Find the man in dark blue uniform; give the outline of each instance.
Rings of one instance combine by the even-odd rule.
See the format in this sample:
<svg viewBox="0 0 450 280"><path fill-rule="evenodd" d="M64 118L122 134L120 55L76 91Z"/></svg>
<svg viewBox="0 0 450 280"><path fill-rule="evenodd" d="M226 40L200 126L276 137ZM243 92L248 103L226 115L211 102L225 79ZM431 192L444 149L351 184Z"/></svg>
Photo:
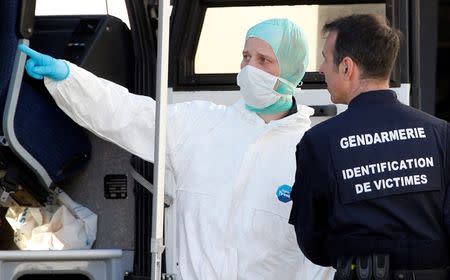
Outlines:
<svg viewBox="0 0 450 280"><path fill-rule="evenodd" d="M335 279L353 279L359 274L359 279L448 279L450 218L450 125L444 121L400 103L395 92L389 90L389 79L399 48L399 33L390 27L384 18L376 15L353 15L338 19L325 25L323 29L327 36L322 54L325 59L319 70L325 77L333 103L348 104L348 109L341 114L310 129L303 137L297 148L297 172L292 194L293 206L289 222L295 226L298 243L304 254L315 264L337 268Z"/></svg>

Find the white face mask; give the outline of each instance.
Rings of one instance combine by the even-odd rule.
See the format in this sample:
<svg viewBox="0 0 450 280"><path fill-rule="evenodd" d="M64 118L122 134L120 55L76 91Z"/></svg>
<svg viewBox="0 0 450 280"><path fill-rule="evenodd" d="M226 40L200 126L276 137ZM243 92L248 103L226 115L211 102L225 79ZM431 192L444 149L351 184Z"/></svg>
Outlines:
<svg viewBox="0 0 450 280"><path fill-rule="evenodd" d="M275 91L281 81L282 82L294 88L296 87L287 80L277 77L266 72L250 65L243 67L237 77L237 83L241 90L242 95L247 105L260 109L267 107L277 102L281 97L279 93Z"/></svg>

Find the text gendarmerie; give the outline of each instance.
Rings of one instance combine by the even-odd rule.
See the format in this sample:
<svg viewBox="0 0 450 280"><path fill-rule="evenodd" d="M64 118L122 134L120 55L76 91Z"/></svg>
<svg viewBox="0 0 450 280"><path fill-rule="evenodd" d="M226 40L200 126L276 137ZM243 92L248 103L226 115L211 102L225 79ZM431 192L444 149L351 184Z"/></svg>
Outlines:
<svg viewBox="0 0 450 280"><path fill-rule="evenodd" d="M417 127L413 128L404 128L387 131L371 133L352 135L346 137L342 137L339 142L342 149L345 149L359 146L372 145L382 143L412 139L422 138L426 138L425 131L423 127Z"/></svg>

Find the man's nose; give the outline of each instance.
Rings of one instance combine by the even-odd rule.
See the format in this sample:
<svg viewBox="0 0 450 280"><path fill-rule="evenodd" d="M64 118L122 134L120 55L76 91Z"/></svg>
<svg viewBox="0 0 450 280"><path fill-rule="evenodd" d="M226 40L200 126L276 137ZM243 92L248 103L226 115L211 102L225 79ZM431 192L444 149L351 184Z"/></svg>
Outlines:
<svg viewBox="0 0 450 280"><path fill-rule="evenodd" d="M257 67L257 62L255 58L251 58L247 61L247 65L251 65L252 66Z"/></svg>
<svg viewBox="0 0 450 280"><path fill-rule="evenodd" d="M319 74L325 76L324 67L325 69L325 61L321 61L323 62L321 63L318 70Z"/></svg>
<svg viewBox="0 0 450 280"><path fill-rule="evenodd" d="M322 69L322 65L321 64L318 70L319 74L324 76L325 75Z"/></svg>

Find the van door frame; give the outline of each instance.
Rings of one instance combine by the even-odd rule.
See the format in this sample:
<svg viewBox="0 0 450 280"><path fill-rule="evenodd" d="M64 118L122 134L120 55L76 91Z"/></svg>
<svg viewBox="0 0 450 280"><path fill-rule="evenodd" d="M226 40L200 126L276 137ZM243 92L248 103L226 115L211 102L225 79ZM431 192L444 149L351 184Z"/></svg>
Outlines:
<svg viewBox="0 0 450 280"><path fill-rule="evenodd" d="M264 0L256 2L245 0L192 0L190 1L174 1L174 5L172 13L172 26L170 53L170 64L169 85L175 91L199 91L208 90L219 91L238 90L236 83L236 73L228 74L196 74L194 69L196 49L198 44L203 23L207 8L216 7L256 6L273 5L307 5L318 4L322 5L351 4L386 3L386 15L394 27L400 30L404 35L400 55L391 78L391 87L398 87L403 83L409 83L410 79L409 65L409 13L404 13L404 11L409 11L409 1L395 0L388 0L384 1L374 0L364 0L360 1L352 0L282 0L278 1L270 0ZM316 72L307 72L304 79L303 89L325 89L326 85L323 76Z"/></svg>

